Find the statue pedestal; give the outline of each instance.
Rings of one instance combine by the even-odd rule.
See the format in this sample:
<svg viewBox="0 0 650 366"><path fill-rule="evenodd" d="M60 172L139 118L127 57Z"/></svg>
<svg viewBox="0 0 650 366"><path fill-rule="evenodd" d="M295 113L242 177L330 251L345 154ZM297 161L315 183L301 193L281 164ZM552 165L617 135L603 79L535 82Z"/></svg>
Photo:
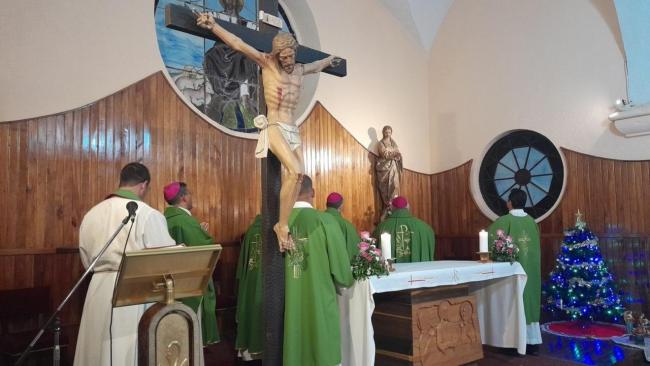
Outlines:
<svg viewBox="0 0 650 366"><path fill-rule="evenodd" d="M482 344L480 334L479 323L476 311L476 298L469 295L468 285L461 285L409 290L375 294L375 310L372 317L376 347L376 365L457 365L472 362L483 358Z"/></svg>

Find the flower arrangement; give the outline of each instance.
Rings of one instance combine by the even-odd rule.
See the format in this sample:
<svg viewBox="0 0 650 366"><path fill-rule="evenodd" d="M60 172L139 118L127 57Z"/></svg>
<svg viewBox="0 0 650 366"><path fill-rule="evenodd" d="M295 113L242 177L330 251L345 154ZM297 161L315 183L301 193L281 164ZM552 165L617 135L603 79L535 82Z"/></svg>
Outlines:
<svg viewBox="0 0 650 366"><path fill-rule="evenodd" d="M369 232L365 231L360 232L361 242L358 244L359 254L355 255L351 262L352 266L352 272L353 278L357 281L363 280L373 276L377 276L388 275L388 270L385 259L382 257L381 249L376 246L376 238L371 238Z"/></svg>
<svg viewBox="0 0 650 366"><path fill-rule="evenodd" d="M510 262L511 264L518 259L519 248L515 245L511 236L505 234L504 230L498 229L496 232L497 237L495 240L490 252L490 257L493 261L500 262Z"/></svg>

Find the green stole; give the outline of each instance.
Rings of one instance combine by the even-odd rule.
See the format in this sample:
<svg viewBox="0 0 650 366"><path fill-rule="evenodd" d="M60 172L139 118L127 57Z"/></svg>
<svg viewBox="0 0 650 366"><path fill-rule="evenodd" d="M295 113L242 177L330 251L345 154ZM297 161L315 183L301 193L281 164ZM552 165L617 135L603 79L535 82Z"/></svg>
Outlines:
<svg viewBox="0 0 650 366"><path fill-rule="evenodd" d="M134 193L130 191L122 189L119 189L114 192L106 197L107 198L115 197L115 196L131 200L137 201L141 201L141 198Z"/></svg>

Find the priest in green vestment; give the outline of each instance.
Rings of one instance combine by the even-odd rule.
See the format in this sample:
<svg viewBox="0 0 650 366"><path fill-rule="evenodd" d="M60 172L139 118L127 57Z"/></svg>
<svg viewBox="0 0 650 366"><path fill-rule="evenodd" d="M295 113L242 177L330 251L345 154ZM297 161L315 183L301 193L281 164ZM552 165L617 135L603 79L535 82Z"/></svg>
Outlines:
<svg viewBox="0 0 650 366"><path fill-rule="evenodd" d="M541 307L541 269L540 234L538 226L532 217L527 214L524 210L528 195L522 190L516 188L511 190L507 204L510 213L497 219L489 228L489 243L493 244L497 237L497 230L502 230L506 236L510 236L519 249L518 256L518 261L522 266L527 275L527 280L523 294L524 306L527 328L527 345L537 345L542 343L540 328L539 324ZM527 347L527 353L536 354L538 346Z"/></svg>
<svg viewBox="0 0 650 366"><path fill-rule="evenodd" d="M169 205L164 212L169 232L172 238L178 243L183 243L189 246L208 245L216 243L207 231L207 223L201 223L191 215L192 203L192 196L185 183L181 182L173 182L164 187L164 198ZM207 291L203 296L182 299L181 301L196 312L201 322L203 345L205 346L220 341L216 316L216 296L213 282L210 278Z"/></svg>
<svg viewBox="0 0 650 366"><path fill-rule="evenodd" d="M290 231L295 247L285 254L285 302L283 366L333 366L341 363L341 343L339 316L339 309L337 303L336 286L350 287L353 283L350 262L341 230L335 219L330 215L312 208L314 193L311 179L305 175L302 182L300 192L289 219Z"/></svg>
<svg viewBox="0 0 650 366"><path fill-rule="evenodd" d="M326 208L325 212L333 216L341 228L345 240L347 251L351 261L359 252L358 246L361 240L361 239L357 230L351 222L342 217L341 212L343 201L343 196L337 192L333 192L328 195L326 203Z"/></svg>
<svg viewBox="0 0 650 366"><path fill-rule="evenodd" d="M237 332L235 346L243 360L261 359L263 350L264 332L262 300L262 287L263 283L262 276L262 215L257 215L245 234L242 243L237 268L236 277L239 282L236 314Z"/></svg>
<svg viewBox="0 0 650 366"><path fill-rule="evenodd" d="M435 234L432 228L428 224L412 215L409 210L408 201L403 196L398 196L393 199L391 203L391 212L386 219L379 224L374 232L374 237L379 240L382 233L389 233L391 236L391 255L396 263L433 261L435 249Z"/></svg>

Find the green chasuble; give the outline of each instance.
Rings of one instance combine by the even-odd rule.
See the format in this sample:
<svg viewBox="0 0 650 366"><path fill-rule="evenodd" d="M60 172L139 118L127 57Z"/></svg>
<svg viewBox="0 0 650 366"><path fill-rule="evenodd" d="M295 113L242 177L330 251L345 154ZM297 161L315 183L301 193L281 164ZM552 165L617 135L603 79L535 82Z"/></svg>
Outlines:
<svg viewBox="0 0 650 366"><path fill-rule="evenodd" d="M175 207L166 207L164 215L167 220L168 229L171 236L178 244L184 243L189 246L206 245L215 244L213 238L205 231L200 227L200 223L193 217L181 208ZM190 307L198 313L199 304L201 306L201 320L203 340L204 345L215 343L220 341L216 317L216 296L213 282L211 279L208 284L208 289L204 296L181 299L181 302Z"/></svg>
<svg viewBox="0 0 650 366"><path fill-rule="evenodd" d="M345 240L347 251L351 261L359 252L358 245L360 243L361 239L356 229L352 223L342 217L341 213L337 209L329 207L324 211L331 215L335 218L341 229Z"/></svg>
<svg viewBox="0 0 650 366"><path fill-rule="evenodd" d="M285 255L285 305L283 366L333 366L341 363L340 326L335 283L346 288L353 284L350 262L339 225L331 215L309 208L294 208L290 216L289 223L292 237L296 248Z"/></svg>
<svg viewBox="0 0 650 366"><path fill-rule="evenodd" d="M503 230L506 235L510 235L519 249L519 257L518 261L522 266L527 275L527 281L524 290L523 296L526 321L527 324L539 322L540 318L541 300L541 267L540 238L539 229L533 218L527 215L522 217L515 216L511 214L507 214L497 219L489 228L489 246L493 245L495 239L497 238L496 233L497 229Z"/></svg>
<svg viewBox="0 0 650 366"><path fill-rule="evenodd" d="M377 240L379 246L381 241L381 234L387 231L391 236L391 254L396 263L411 262L421 262L434 260L435 244L435 235L433 230L428 224L421 220L412 216L407 208L395 210L383 221L376 228L373 235Z"/></svg>
<svg viewBox="0 0 650 366"><path fill-rule="evenodd" d="M262 301L262 287L263 283L262 276L262 216L258 214L246 232L241 246L236 275L239 282L236 314L237 332L235 346L237 350L247 350L253 358L260 358L263 350L264 332Z"/></svg>

